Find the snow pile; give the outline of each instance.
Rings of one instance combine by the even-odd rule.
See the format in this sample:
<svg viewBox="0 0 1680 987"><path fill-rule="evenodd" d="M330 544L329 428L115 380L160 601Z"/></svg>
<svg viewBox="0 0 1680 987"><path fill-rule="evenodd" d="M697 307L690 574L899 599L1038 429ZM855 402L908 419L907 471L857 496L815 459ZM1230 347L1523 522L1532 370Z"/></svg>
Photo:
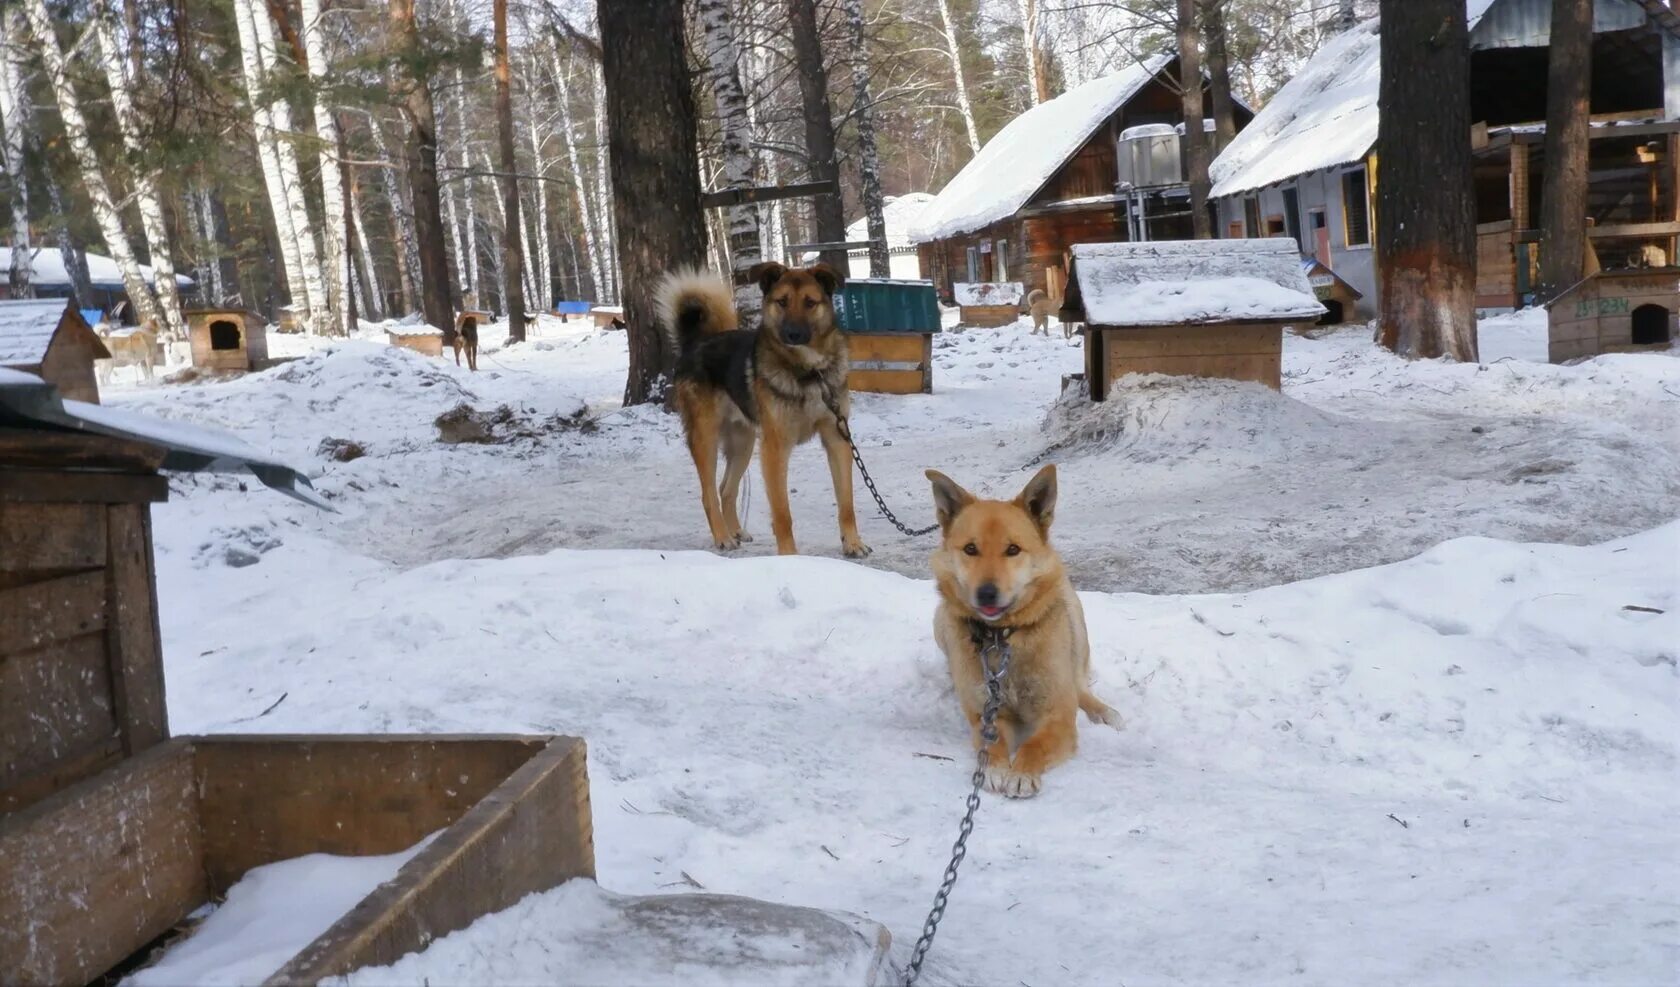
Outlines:
<svg viewBox="0 0 1680 987"><path fill-rule="evenodd" d="M957 283L953 285L954 298L959 306L1005 306L1021 304L1024 293L1023 285L1018 282L982 282L978 283Z"/></svg>
<svg viewBox="0 0 1680 987"><path fill-rule="evenodd" d="M1380 50L1378 21L1373 18L1329 40L1266 105L1209 167L1214 198L1247 192L1311 172L1362 159L1376 143L1379 117L1377 103L1380 78Z"/></svg>
<svg viewBox="0 0 1680 987"><path fill-rule="evenodd" d="M1109 76L1092 80L1019 115L998 132L921 213L910 230L910 239L919 243L972 231L1017 212L1101 125L1171 62L1172 55L1161 54Z"/></svg>
<svg viewBox="0 0 1680 987"><path fill-rule="evenodd" d="M411 848L389 855L358 857L312 854L251 869L229 889L226 897L185 939L169 947L158 961L123 980L123 987L256 987L395 874L429 842L429 837Z"/></svg>
<svg viewBox="0 0 1680 987"><path fill-rule="evenodd" d="M1086 323L1103 326L1149 326L1249 320L1316 319L1324 313L1303 271L1295 240L1282 238L1145 242L1074 245L1070 280L1076 284Z"/></svg>

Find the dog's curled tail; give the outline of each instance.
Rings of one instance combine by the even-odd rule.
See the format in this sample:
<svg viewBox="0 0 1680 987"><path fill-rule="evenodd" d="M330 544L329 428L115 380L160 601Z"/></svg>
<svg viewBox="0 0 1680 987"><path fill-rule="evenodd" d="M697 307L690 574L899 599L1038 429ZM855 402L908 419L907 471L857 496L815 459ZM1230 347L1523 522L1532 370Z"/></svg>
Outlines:
<svg viewBox="0 0 1680 987"><path fill-rule="evenodd" d="M685 268L665 274L655 293L656 314L668 338L679 352L687 352L705 335L735 330L739 324L730 287L711 272L699 268Z"/></svg>
<svg viewBox="0 0 1680 987"><path fill-rule="evenodd" d="M1026 303L1029 307L1036 304L1041 301L1048 301L1048 296L1044 290L1035 288L1026 296Z"/></svg>

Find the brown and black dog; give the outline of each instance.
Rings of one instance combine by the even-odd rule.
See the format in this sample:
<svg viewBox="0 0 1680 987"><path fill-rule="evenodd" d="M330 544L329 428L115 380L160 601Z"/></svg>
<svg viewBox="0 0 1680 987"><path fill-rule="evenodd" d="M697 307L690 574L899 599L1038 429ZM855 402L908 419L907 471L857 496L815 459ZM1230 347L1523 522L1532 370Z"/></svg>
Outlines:
<svg viewBox="0 0 1680 987"><path fill-rule="evenodd" d="M788 464L793 448L819 436L831 469L844 555L855 558L871 553L859 536L853 506L850 450L824 395L830 396L843 416L849 413L847 343L836 322L832 300L842 278L825 264L791 270L778 263L763 263L750 272L764 294L762 325L758 331L740 331L731 288L719 279L698 269L667 274L656 295L658 315L680 354L675 375L675 399L698 475L703 508L716 548L730 551L751 538L742 528L736 508L740 484L760 434L763 440L762 471L778 553L797 554L788 497ZM716 476L719 447L724 452L725 470L721 485Z"/></svg>
<svg viewBox="0 0 1680 987"><path fill-rule="evenodd" d="M476 373L476 361L478 349L478 340L477 319L469 317L462 320L451 341L457 366L461 365L462 352L466 353L468 369Z"/></svg>
<svg viewBox="0 0 1680 987"><path fill-rule="evenodd" d="M943 537L930 560L941 599L934 621L935 640L946 656L958 699L970 723L976 748L981 746L980 725L987 692L980 654L988 635L1005 634L1012 658L1002 687L1003 701L997 720L999 739L989 748L985 782L989 791L1020 799L1038 794L1046 771L1072 756L1077 746L1077 713L1082 710L1091 721L1120 727L1121 717L1090 690L1090 642L1081 603L1048 536L1057 497L1055 466L1045 466L1012 501L980 500L940 472L927 470Z"/></svg>

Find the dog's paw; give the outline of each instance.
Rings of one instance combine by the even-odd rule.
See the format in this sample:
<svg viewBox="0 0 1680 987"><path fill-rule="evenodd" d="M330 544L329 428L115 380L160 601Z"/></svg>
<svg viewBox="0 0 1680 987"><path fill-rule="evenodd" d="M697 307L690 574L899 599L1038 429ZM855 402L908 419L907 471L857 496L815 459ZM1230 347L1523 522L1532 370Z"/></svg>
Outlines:
<svg viewBox="0 0 1680 987"><path fill-rule="evenodd" d="M1117 730L1122 730L1125 726L1123 718L1119 712L1111 707L1105 705L1086 711L1090 722L1109 726Z"/></svg>
<svg viewBox="0 0 1680 987"><path fill-rule="evenodd" d="M872 549L860 539L843 540L843 553L845 557L856 559L865 558L872 554Z"/></svg>
<svg viewBox="0 0 1680 987"><path fill-rule="evenodd" d="M754 540L751 534L743 530L735 532L734 537L738 544L743 544L750 543Z"/></svg>
<svg viewBox="0 0 1680 987"><path fill-rule="evenodd" d="M735 550L741 547L742 539L737 535L733 535L722 539L715 540L715 549L726 552Z"/></svg>
<svg viewBox="0 0 1680 987"><path fill-rule="evenodd" d="M985 774L985 790L1008 798L1021 799L1032 798L1040 792L1042 785L1041 776L1017 771L1010 767L988 767Z"/></svg>

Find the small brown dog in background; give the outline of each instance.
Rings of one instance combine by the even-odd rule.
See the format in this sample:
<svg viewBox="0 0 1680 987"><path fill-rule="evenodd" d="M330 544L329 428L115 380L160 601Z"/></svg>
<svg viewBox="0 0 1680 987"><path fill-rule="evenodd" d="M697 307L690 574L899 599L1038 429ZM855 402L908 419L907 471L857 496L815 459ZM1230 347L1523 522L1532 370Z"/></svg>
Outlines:
<svg viewBox="0 0 1680 987"><path fill-rule="evenodd" d="M1060 307L1041 289L1035 289L1027 295L1026 299L1033 324L1033 334L1043 334L1048 336L1048 327L1049 317Z"/></svg>
<svg viewBox="0 0 1680 987"><path fill-rule="evenodd" d="M451 342L457 366L461 365L463 352L465 352L469 371L476 372L476 361L478 346L477 320L469 317L462 320L452 338Z"/></svg>
<svg viewBox="0 0 1680 987"><path fill-rule="evenodd" d="M1003 705L997 716L998 739L988 750L986 789L1013 798L1030 798L1040 792L1043 773L1074 755L1077 747L1077 713L1082 710L1091 721L1121 727L1120 715L1091 692L1089 639L1082 607L1059 557L1047 540L1057 496L1055 466L1047 465L1010 501L980 500L939 471L927 470L943 538L931 561L941 599L934 621L935 638L947 660L955 691L970 724L976 749L981 747L980 723L987 694L981 652L989 635L1002 633L1012 655L1002 686Z"/></svg>

